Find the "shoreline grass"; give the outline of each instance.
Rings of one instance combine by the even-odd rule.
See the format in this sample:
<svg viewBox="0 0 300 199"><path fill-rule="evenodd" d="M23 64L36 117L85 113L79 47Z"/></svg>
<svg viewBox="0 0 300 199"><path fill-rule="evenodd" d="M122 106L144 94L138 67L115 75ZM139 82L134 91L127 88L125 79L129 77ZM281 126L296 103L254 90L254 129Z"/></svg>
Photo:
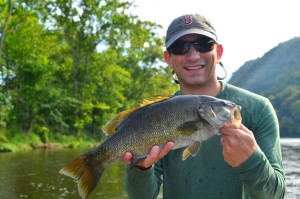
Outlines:
<svg viewBox="0 0 300 199"><path fill-rule="evenodd" d="M32 133L28 133L27 135L23 133L9 134L11 136L7 136L3 131L0 131L0 152L16 152L20 151L39 150L45 150L63 148L67 148L90 147L94 147L99 145L101 141L100 136L95 136L87 134L80 133L79 135L71 135L59 134L52 136L47 137L47 139L39 134Z"/></svg>

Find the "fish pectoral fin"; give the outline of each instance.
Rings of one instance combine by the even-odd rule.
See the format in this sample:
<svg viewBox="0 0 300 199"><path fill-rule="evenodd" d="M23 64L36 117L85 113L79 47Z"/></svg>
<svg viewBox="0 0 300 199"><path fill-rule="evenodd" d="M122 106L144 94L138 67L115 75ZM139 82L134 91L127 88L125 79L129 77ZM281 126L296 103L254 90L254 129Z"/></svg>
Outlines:
<svg viewBox="0 0 300 199"><path fill-rule="evenodd" d="M178 132L182 135L185 136L190 136L199 131L201 128L202 127L200 122L198 121L188 121L190 122L186 122L178 126L176 130Z"/></svg>
<svg viewBox="0 0 300 199"><path fill-rule="evenodd" d="M195 156L198 152L201 146L201 143L197 141L195 142L191 145L186 148L183 152L182 156L182 160L186 160L190 155Z"/></svg>

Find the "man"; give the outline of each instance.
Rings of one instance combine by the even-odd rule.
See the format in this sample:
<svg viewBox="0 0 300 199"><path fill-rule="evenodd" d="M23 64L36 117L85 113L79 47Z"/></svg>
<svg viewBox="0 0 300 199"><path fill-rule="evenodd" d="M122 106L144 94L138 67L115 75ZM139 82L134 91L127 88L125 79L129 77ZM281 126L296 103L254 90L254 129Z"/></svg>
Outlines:
<svg viewBox="0 0 300 199"><path fill-rule="evenodd" d="M130 198L143 199L156 199L163 182L163 199L186 199L211 198L215 199L224 198L232 199L265 198L272 199L283 198L285 191L285 181L282 163L278 121L274 110L268 99L218 80L216 69L222 57L223 47L219 44L216 32L211 22L203 16L195 14L182 16L174 19L168 28L166 38L166 50L164 54L165 60L176 75L180 89L175 95L193 94L208 95L234 102L242 107L243 124L240 129L225 127L221 128L221 135L217 135L202 143L201 149L196 156L183 161L181 159L183 149L170 150L174 144L169 141L161 151L156 145L151 150L147 158L139 162L136 167L128 170L126 178L126 188ZM129 164L132 157L131 153L126 153L123 160Z"/></svg>

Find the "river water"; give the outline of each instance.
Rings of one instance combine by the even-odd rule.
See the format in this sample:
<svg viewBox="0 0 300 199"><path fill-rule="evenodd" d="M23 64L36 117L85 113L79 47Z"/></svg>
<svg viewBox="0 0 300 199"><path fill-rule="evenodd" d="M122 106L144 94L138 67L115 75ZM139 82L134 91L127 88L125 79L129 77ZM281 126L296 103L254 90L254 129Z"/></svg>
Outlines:
<svg viewBox="0 0 300 199"><path fill-rule="evenodd" d="M8 153L0 153L0 199L20 199L24 198L33 199L79 199L76 185L73 180L58 173L59 169L72 158L89 150L90 149L64 149L62 150L40 150L28 152ZM300 199L300 139L282 139L281 142L282 146L283 162L285 169L287 186L287 190L285 199ZM128 199L124 187L124 179L125 171L123 162L117 162L105 170L100 182L101 186L97 186L95 190L92 193L90 199ZM160 194L159 198L162 198Z"/></svg>
<svg viewBox="0 0 300 199"><path fill-rule="evenodd" d="M285 174L287 187L286 192L285 199L300 199L300 139L281 139L282 152L284 169L285 169Z"/></svg>

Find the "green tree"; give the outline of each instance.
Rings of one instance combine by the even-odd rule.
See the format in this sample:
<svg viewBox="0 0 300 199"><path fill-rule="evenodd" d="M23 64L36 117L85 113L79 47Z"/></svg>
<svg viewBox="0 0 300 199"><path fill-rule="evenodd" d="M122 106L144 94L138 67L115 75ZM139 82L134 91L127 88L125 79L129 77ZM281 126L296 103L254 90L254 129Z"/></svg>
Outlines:
<svg viewBox="0 0 300 199"><path fill-rule="evenodd" d="M116 0L108 0L104 2L99 0L90 1L86 0L71 1L67 0L53 1L26 0L22 1L14 0L11 12L8 5L1 12L1 31L7 15L9 14L5 31L5 38L1 37L3 44L1 59L1 70L0 89L7 92L0 95L0 110L4 110L0 117L0 124L10 124L10 128L14 125L19 127L27 134L32 131L37 133L46 134L50 133L52 137L56 134L67 133L79 135L83 132L89 131L95 134L101 131L101 126L117 112L133 106L144 98L153 96L170 94L175 91L176 87L171 80L171 72L162 61L163 49L163 40L154 32L162 26L146 21L142 21L136 16L128 14L128 9L132 6L131 2ZM45 143L48 139L44 136L40 136Z"/></svg>
<svg viewBox="0 0 300 199"><path fill-rule="evenodd" d="M69 117L69 124L74 124L73 129L75 133L87 125L92 125L93 132L96 132L95 126L101 126L107 118L118 111L133 105L143 97L149 96L153 90L147 89L149 84L155 90L163 91L157 88L166 88L166 85L159 86L158 82L149 81L151 77L160 74L162 76L166 75L164 71L153 67L162 56L162 49L161 51L162 40L152 31L160 27L153 23L140 21L137 17L126 14L132 3L118 0L101 1L97 0L93 1L64 1L49 2L47 7L53 23L53 29L57 29L62 30L63 40L69 47L65 53L71 60L72 65L69 65L69 78L62 81L69 90L67 98L74 98L73 102L77 103L68 112L74 112L73 117ZM160 82L164 84L164 79Z"/></svg>
<svg viewBox="0 0 300 199"><path fill-rule="evenodd" d="M13 6L13 4L12 0L8 0L7 4L5 1L1 0L0 2L0 6L1 10L0 11L1 16L0 18L1 20L0 25L1 29L0 38L0 63L1 65L1 60L2 54L3 44L7 28L8 23L10 18ZM2 72L3 74L3 71Z"/></svg>
<svg viewBox="0 0 300 199"><path fill-rule="evenodd" d="M40 111L39 107L43 104L43 100L39 100L45 96L44 91L48 90L48 80L53 69L50 58L56 47L55 37L44 30L44 26L39 23L37 14L29 9L26 5L19 2L15 2L9 22L7 26L7 33L3 43L2 63L1 66L4 75L2 77L2 89L6 89L7 93L6 100L13 104L14 107L11 113L11 121L13 121L21 126L25 133L28 133L31 129L35 120L38 120Z"/></svg>

